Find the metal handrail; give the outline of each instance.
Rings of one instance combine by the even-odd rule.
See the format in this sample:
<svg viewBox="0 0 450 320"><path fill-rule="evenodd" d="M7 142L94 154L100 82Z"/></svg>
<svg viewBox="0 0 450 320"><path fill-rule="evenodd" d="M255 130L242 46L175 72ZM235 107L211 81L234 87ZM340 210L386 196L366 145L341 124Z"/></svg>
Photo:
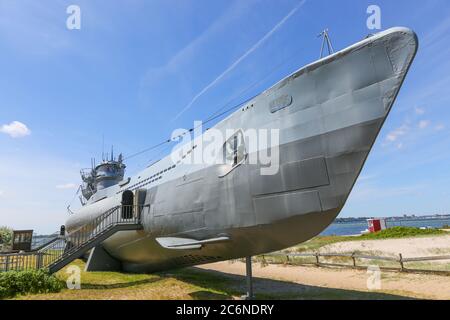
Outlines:
<svg viewBox="0 0 450 320"><path fill-rule="evenodd" d="M140 224L140 216L142 209L146 206L118 206L108 210L84 225L52 242L35 252L31 253L21 253L0 255L0 271L48 268L73 254L92 242L97 238L119 225L136 225Z"/></svg>
<svg viewBox="0 0 450 320"><path fill-rule="evenodd" d="M57 242L41 251L41 253L47 254L49 253L55 259L51 259L53 263L71 254L79 249L88 242L93 240L101 234L120 224L120 225L127 224L138 224L140 221L140 212L143 206L118 206L107 211L94 219L77 230L68 234L63 240L64 244L63 251L62 249L61 243ZM49 266L50 265L44 262L43 267ZM54 254L55 249L59 254Z"/></svg>

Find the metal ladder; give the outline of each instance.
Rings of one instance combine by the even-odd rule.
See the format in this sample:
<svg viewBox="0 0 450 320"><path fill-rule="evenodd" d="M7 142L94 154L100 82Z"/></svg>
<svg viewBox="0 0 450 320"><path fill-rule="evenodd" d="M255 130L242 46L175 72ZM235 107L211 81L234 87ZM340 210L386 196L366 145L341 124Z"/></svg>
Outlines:
<svg viewBox="0 0 450 320"><path fill-rule="evenodd" d="M118 206L105 212L88 223L71 232L52 241L47 245L34 252L9 254L0 255L0 271L35 269L47 268L51 274L56 272L94 247L100 244L118 231L131 230L140 230L143 228L140 222L140 214L143 206Z"/></svg>

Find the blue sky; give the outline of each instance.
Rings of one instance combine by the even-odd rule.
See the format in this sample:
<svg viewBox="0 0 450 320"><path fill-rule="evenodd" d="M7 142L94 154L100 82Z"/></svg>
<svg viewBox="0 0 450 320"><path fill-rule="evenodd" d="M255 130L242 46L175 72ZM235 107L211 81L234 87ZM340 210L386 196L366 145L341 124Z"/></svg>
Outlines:
<svg viewBox="0 0 450 320"><path fill-rule="evenodd" d="M91 157L101 158L103 134L106 147L114 143L115 150L131 154L169 137L174 128L191 128L193 121L203 119L228 102L237 103L265 89L296 69L318 58L320 47L319 32L328 26L335 49L341 49L361 39L371 32L366 25L367 7L374 3L381 8L382 30L394 26L409 26L418 33L420 42L419 53L389 118L384 127L356 186L340 216L384 216L406 214L450 213L450 108L450 4L447 0L421 1L360 1L299 0L143 1L110 2L102 0L78 1L0 0L0 224L20 228L34 228L39 232L53 232L67 219L66 207L71 201L80 181L78 173L80 168L89 166ZM135 173L169 150L158 149L127 161L129 175ZM66 29L66 7L76 3L81 9L81 30ZM18 126L10 126L15 120L26 125L17 135Z"/></svg>

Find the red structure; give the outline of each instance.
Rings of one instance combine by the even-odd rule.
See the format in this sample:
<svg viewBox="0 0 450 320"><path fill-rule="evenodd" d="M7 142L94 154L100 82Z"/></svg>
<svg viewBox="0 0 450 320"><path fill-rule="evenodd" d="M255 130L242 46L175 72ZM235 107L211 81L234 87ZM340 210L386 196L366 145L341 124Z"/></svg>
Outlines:
<svg viewBox="0 0 450 320"><path fill-rule="evenodd" d="M368 219L368 229L370 233L373 233L386 229L386 223L384 218L380 218L376 219Z"/></svg>

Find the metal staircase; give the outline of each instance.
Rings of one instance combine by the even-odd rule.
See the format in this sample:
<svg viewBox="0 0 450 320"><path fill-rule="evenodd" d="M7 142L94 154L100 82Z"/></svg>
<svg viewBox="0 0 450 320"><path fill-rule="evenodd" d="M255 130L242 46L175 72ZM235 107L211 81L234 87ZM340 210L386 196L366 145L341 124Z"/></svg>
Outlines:
<svg viewBox="0 0 450 320"><path fill-rule="evenodd" d="M100 244L118 231L131 230L139 230L143 228L140 222L140 214L143 206L118 206L105 212L90 222L80 227L76 230L64 236L60 236L56 239L54 239L37 251L33 252L0 255L0 271L34 269L47 268L51 274L56 272L94 247Z"/></svg>

